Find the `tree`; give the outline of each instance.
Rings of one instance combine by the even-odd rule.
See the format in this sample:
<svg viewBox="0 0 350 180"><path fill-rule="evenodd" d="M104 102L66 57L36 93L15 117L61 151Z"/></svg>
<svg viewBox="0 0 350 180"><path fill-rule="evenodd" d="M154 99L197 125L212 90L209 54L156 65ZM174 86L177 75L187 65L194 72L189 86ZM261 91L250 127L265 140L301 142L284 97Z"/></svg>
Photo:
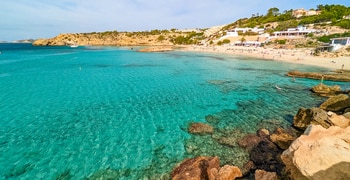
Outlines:
<svg viewBox="0 0 350 180"><path fill-rule="evenodd" d="M275 7L271 8L268 10L266 17L267 16L268 17L277 16L279 13L279 9Z"/></svg>

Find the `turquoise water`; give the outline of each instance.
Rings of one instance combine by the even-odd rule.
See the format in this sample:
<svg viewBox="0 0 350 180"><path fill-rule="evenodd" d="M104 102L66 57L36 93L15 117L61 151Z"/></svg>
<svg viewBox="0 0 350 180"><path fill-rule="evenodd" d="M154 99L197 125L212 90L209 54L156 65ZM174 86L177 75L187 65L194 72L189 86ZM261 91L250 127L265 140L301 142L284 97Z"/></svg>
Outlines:
<svg viewBox="0 0 350 180"><path fill-rule="evenodd" d="M186 127L189 122L206 122L205 116L210 114L220 118L219 122L211 123L219 133L214 137L222 137L230 133L239 136L251 132L255 132L257 128L274 125L287 126L291 125L291 118L301 106L309 107L317 105L325 99L311 95L308 89L320 82L315 80L298 79L294 82L283 74L294 69L313 71L324 71L325 69L307 66L226 56L180 52L156 53L139 53L129 48L103 47L99 48L83 47L76 48L64 47L33 47L29 44L0 44L0 130L0 179L80 179L90 177L116 177L120 179L136 179L145 178L156 179L165 178L177 162L186 157L192 157L198 154L228 156L220 157L224 163L238 164L247 157L239 147L220 146L211 136L192 136L186 132ZM282 90L276 90L275 85L280 86ZM347 84L341 84L342 87L349 88ZM237 153L237 159L232 153Z"/></svg>

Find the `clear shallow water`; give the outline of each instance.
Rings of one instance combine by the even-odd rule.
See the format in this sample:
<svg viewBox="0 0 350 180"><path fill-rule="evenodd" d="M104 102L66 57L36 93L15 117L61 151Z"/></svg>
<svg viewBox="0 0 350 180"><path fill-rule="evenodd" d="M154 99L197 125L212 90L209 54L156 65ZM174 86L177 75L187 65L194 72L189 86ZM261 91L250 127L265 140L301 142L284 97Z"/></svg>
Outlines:
<svg viewBox="0 0 350 180"><path fill-rule="evenodd" d="M302 105L308 107L317 105L324 99L311 95L308 89L320 82L315 80L297 79L295 83L283 75L288 71L295 69L313 71L322 71L323 69L307 66L216 55L178 52L160 53L138 53L125 48L104 47L100 49L84 47L75 48L65 47L33 47L28 44L0 44L0 129L0 179L80 179L88 177L117 177L121 179L138 179L144 177L158 179L166 176L176 163L187 157L198 155L219 155L224 163L239 164L247 155L237 147L222 146L215 139L226 136L239 137L246 133L253 132L262 127L287 126L291 124L291 118ZM205 116L210 114L216 116L221 120L212 124L218 132L212 136L191 136L185 130L189 121L205 122ZM276 90L275 85L282 87L281 91ZM350 88L344 82L341 87Z"/></svg>

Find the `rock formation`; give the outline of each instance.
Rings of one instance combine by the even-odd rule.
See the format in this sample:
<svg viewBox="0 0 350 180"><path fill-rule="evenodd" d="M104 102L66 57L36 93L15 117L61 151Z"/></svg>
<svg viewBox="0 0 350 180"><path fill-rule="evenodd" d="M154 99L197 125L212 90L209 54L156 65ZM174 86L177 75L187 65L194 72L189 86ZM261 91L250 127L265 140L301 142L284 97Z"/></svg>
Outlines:
<svg viewBox="0 0 350 180"><path fill-rule="evenodd" d="M350 82L350 72L338 73L327 73L309 72L303 72L295 71L291 71L286 74L287 76L303 78L315 79L324 80L337 81Z"/></svg>
<svg viewBox="0 0 350 180"><path fill-rule="evenodd" d="M343 128L348 128L346 127L350 126L350 117L347 117L347 115L343 116L345 115L336 115L338 114L331 112L326 113L328 114L329 118L328 118L330 123L335 126L337 126Z"/></svg>
<svg viewBox="0 0 350 180"><path fill-rule="evenodd" d="M234 166L225 165L224 167L220 168L220 161L218 157L207 157L201 156L194 158L185 160L178 166L173 170L171 174L172 180L202 180L206 179L211 180L233 180L239 177L242 177L242 173L238 167Z"/></svg>
<svg viewBox="0 0 350 180"><path fill-rule="evenodd" d="M276 144L279 148L283 149L287 149L290 145L297 137L295 134L289 133L284 130L281 128L277 128L270 136L271 141Z"/></svg>
<svg viewBox="0 0 350 180"><path fill-rule="evenodd" d="M325 179L329 180L336 179L350 179L350 127L344 129L336 126L332 126L326 129L318 125L310 125L306 130L304 134L295 140L288 149L284 151L281 157L286 166L286 170L292 179L300 180L305 179L312 179L316 180L321 179Z"/></svg>
<svg viewBox="0 0 350 180"><path fill-rule="evenodd" d="M278 180L277 174L274 172L269 172L262 170L256 170L255 173L255 180Z"/></svg>
<svg viewBox="0 0 350 180"><path fill-rule="evenodd" d="M318 85L311 88L311 91L315 93L320 96L333 96L338 93L341 93L341 89L340 86L337 85L333 86L328 86L322 83L318 84Z"/></svg>
<svg viewBox="0 0 350 180"><path fill-rule="evenodd" d="M192 134L198 134L202 135L207 134L212 134L214 130L215 129L211 126L207 124L201 123L191 123L188 128L188 132Z"/></svg>
<svg viewBox="0 0 350 180"><path fill-rule="evenodd" d="M343 94L328 98L325 102L320 105L320 109L321 108L327 111L340 112L342 112L348 108L350 108L350 99L348 95Z"/></svg>
<svg viewBox="0 0 350 180"><path fill-rule="evenodd" d="M327 121L328 117L327 112L319 108L314 108L300 108L296 115L293 119L293 126L299 129L304 130L308 127L308 125L312 124L316 125L320 125L326 128L330 127L331 125L332 124Z"/></svg>

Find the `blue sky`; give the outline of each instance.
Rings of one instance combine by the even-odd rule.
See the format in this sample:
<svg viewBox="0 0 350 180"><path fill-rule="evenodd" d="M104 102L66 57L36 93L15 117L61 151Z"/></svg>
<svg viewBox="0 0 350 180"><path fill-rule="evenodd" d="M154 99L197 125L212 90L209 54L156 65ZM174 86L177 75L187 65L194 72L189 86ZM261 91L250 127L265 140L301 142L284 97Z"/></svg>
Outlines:
<svg viewBox="0 0 350 180"><path fill-rule="evenodd" d="M249 17L253 14L266 14L267 10L272 7L278 7L282 13L285 10L301 8L309 9L315 8L320 4L338 4L350 6L350 0L246 0L98 0L2 0L0 7L0 41L5 40L9 41L33 38L33 39L53 37L61 33L96 32L115 30L120 31L142 31L156 29L168 29L175 28L179 29L192 28L205 28L218 25L228 24L233 22L240 18Z"/></svg>

